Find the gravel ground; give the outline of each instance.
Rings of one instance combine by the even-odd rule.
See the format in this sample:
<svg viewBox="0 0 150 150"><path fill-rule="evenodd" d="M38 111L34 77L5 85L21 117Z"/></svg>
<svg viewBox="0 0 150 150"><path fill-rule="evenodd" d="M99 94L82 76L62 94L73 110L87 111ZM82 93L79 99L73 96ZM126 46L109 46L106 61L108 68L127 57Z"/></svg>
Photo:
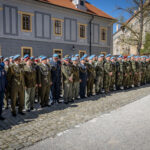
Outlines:
<svg viewBox="0 0 150 150"><path fill-rule="evenodd" d="M58 105L50 108L38 109L32 112L28 113L23 117L19 115L14 119L7 110L4 114L7 118L4 122L0 122L0 149L20 149L32 145L37 142L50 137L55 137L59 133L68 129L72 128L76 125L81 124L98 116L102 114L110 112L114 110L127 104L140 99L150 94L150 85L146 85L139 88L135 88L131 90L125 91L114 92L107 96L103 95L98 97L97 95L87 99L81 100L67 106L63 104Z"/></svg>

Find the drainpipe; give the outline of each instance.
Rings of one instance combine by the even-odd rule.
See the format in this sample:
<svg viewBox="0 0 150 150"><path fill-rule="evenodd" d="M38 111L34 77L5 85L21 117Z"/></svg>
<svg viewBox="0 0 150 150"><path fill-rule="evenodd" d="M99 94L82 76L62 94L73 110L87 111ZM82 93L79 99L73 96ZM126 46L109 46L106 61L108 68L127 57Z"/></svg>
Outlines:
<svg viewBox="0 0 150 150"><path fill-rule="evenodd" d="M89 53L91 56L92 52L92 22L94 19L94 15L92 15L92 17L89 23L90 27L90 40Z"/></svg>

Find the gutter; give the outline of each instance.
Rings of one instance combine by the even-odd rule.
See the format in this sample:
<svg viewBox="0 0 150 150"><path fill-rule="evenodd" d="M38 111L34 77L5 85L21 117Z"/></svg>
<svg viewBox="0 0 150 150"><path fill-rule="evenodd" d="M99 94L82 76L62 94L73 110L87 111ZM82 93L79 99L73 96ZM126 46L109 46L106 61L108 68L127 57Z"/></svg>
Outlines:
<svg viewBox="0 0 150 150"><path fill-rule="evenodd" d="M89 22L90 28L90 39L89 52L90 56L92 53L92 22L94 19L94 15L92 15L92 17Z"/></svg>

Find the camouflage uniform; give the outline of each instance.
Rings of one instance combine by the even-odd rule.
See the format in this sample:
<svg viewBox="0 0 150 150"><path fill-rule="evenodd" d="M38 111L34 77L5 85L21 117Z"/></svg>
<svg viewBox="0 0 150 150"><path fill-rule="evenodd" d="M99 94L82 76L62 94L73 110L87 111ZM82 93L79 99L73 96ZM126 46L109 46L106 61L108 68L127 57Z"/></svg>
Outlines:
<svg viewBox="0 0 150 150"><path fill-rule="evenodd" d="M104 88L106 93L108 93L110 90L111 81L111 77L110 73L112 72L112 65L111 61L106 61L104 64Z"/></svg>
<svg viewBox="0 0 150 150"><path fill-rule="evenodd" d="M8 101L10 96L10 87L9 89L7 85L6 90L4 97L4 106L7 110L8 109L8 105L9 105ZM9 67L10 66L6 66L5 64L5 68L4 68L6 72L7 75Z"/></svg>
<svg viewBox="0 0 150 150"><path fill-rule="evenodd" d="M123 85L123 72L124 74L123 70L124 72L123 67L123 61L118 61L117 63L116 61L116 65L117 79L117 88L120 89Z"/></svg>
<svg viewBox="0 0 150 150"><path fill-rule="evenodd" d="M145 61L142 61L142 69L141 82L142 84L146 84L146 71L147 67L145 66L147 66Z"/></svg>
<svg viewBox="0 0 150 150"><path fill-rule="evenodd" d="M79 94L79 86L80 82L79 71L80 70L78 65L74 65L73 63L72 67L73 71L73 89L72 87L73 91L73 98L76 99L78 98Z"/></svg>
<svg viewBox="0 0 150 150"><path fill-rule="evenodd" d="M39 87L40 92L41 102L41 106L44 107L48 105L49 99L50 88L51 84L50 86L52 80L51 79L51 71L48 65L46 64L41 63L40 65L39 63L38 76L38 81L39 85L41 85L40 89Z"/></svg>
<svg viewBox="0 0 150 150"><path fill-rule="evenodd" d="M11 95L10 93L11 99L11 104L12 114L15 115L16 115L16 104L17 98L18 96L19 104L19 111L21 114L24 107L24 88L25 84L24 79L24 72L23 68L21 64L18 64L18 65L14 63L8 70L8 85L10 89L11 87Z"/></svg>
<svg viewBox="0 0 150 150"><path fill-rule="evenodd" d="M64 102L67 103L70 101L72 101L72 91L73 77L73 72L72 67L69 63L68 65L64 63L62 66L62 70L60 71L62 71L63 79L64 95ZM71 82L69 79L70 77L72 80Z"/></svg>
<svg viewBox="0 0 150 150"><path fill-rule="evenodd" d="M116 62L112 62L112 70L111 83L111 87L110 85L111 90L115 90L116 89L115 84L116 86Z"/></svg>
<svg viewBox="0 0 150 150"><path fill-rule="evenodd" d="M135 84L134 82L135 78L134 80L135 77L136 67L135 61L133 60L131 60L131 77L130 81L132 86L136 85Z"/></svg>
<svg viewBox="0 0 150 150"><path fill-rule="evenodd" d="M93 93L93 87L95 76L95 68L93 64L88 63L87 66L87 72L88 76L87 83L87 96L91 96Z"/></svg>
<svg viewBox="0 0 150 150"><path fill-rule="evenodd" d="M150 61L145 62L147 63L146 68L147 66L146 73L146 82L149 83L150 83Z"/></svg>
<svg viewBox="0 0 150 150"><path fill-rule="evenodd" d="M129 61L125 61L124 64L124 70L123 83L124 88L129 88L130 86L130 74L131 70L130 63Z"/></svg>
<svg viewBox="0 0 150 150"><path fill-rule="evenodd" d="M134 78L134 82L135 86L139 86L139 79L140 69L140 65L138 61L135 61L136 70L135 73Z"/></svg>
<svg viewBox="0 0 150 150"><path fill-rule="evenodd" d="M25 109L28 110L33 109L34 102L35 96L35 89L37 82L36 74L36 70L33 66L29 66L25 65L24 69L24 73L25 87L26 87L25 90Z"/></svg>
<svg viewBox="0 0 150 150"><path fill-rule="evenodd" d="M98 61L96 64L95 71L96 69L96 85L95 83L96 89L96 93L100 93L102 91L103 85L104 71L104 62L102 61Z"/></svg>

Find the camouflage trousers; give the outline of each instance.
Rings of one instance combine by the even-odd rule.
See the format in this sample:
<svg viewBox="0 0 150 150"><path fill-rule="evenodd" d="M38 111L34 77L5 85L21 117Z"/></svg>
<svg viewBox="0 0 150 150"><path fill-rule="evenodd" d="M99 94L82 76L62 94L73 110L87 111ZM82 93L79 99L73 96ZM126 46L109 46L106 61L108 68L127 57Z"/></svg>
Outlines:
<svg viewBox="0 0 150 150"><path fill-rule="evenodd" d="M117 75L117 86L118 88L122 86L123 86L123 73L121 72L120 71Z"/></svg>
<svg viewBox="0 0 150 150"><path fill-rule="evenodd" d="M111 80L111 76L109 74L105 74L104 79L104 88L106 93L110 91Z"/></svg>
<svg viewBox="0 0 150 150"><path fill-rule="evenodd" d="M130 86L134 85L134 73L131 73L130 76Z"/></svg>
<svg viewBox="0 0 150 150"><path fill-rule="evenodd" d="M116 85L116 76L113 72L113 75L111 77L111 82L110 89L113 90L115 85Z"/></svg>
<svg viewBox="0 0 150 150"><path fill-rule="evenodd" d="M64 82L64 86L63 84L64 90L64 102L68 102L72 100L72 86L73 84L71 82L68 81Z"/></svg>
<svg viewBox="0 0 150 150"><path fill-rule="evenodd" d="M146 84L146 71L144 71L143 73L142 71L141 78L141 82L142 84Z"/></svg>
<svg viewBox="0 0 150 150"><path fill-rule="evenodd" d="M18 97L19 105L19 112L23 112L22 111L24 107L24 89L23 85L14 85L13 87L12 85L11 92L11 105L12 113L16 113L16 105L17 99Z"/></svg>
<svg viewBox="0 0 150 150"><path fill-rule="evenodd" d="M137 86L138 86L139 79L139 75L138 72L135 72L134 77L134 85Z"/></svg>
<svg viewBox="0 0 150 150"><path fill-rule="evenodd" d="M43 108L44 106L48 105L49 99L50 86L48 83L47 85L43 85L41 86L43 87L39 88L40 92L40 98L41 102L40 103Z"/></svg>
<svg viewBox="0 0 150 150"><path fill-rule="evenodd" d="M124 74L123 81L123 85L126 89L127 88L130 86L130 77L129 73L125 73L127 74Z"/></svg>
<svg viewBox="0 0 150 150"><path fill-rule="evenodd" d="M146 82L149 83L150 83L150 73L149 69L146 73Z"/></svg>
<svg viewBox="0 0 150 150"><path fill-rule="evenodd" d="M103 76L97 76L96 78L95 87L96 93L102 92L101 91L103 87Z"/></svg>
<svg viewBox="0 0 150 150"><path fill-rule="evenodd" d="M94 79L95 78L91 77L89 79L88 77L87 84L87 96L89 96L93 94L93 91Z"/></svg>
<svg viewBox="0 0 150 150"><path fill-rule="evenodd" d="M25 109L28 110L32 108L33 108L35 97L35 87L31 87L33 88L29 88L25 89Z"/></svg>
<svg viewBox="0 0 150 150"><path fill-rule="evenodd" d="M79 82L77 81L78 82L73 82L72 89L72 98L77 99L79 95Z"/></svg>
<svg viewBox="0 0 150 150"><path fill-rule="evenodd" d="M9 91L6 91L4 97L4 107L7 108L8 108L9 104L9 94L10 96Z"/></svg>

